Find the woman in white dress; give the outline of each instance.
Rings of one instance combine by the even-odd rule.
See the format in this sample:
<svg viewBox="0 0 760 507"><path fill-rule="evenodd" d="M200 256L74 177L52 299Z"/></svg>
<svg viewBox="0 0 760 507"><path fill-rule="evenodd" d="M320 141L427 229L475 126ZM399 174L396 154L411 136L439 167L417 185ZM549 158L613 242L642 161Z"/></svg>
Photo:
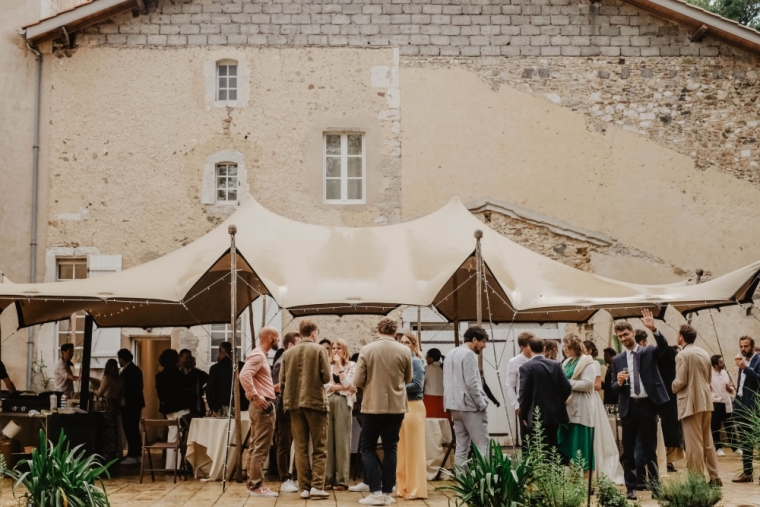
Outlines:
<svg viewBox="0 0 760 507"><path fill-rule="evenodd" d="M588 340L583 343L586 351L595 361L589 366L594 369L596 375L594 388L596 394L593 398L593 413L595 430L594 435L594 451L597 477L603 474L609 477L614 483L622 485L624 481L623 469L620 463L618 447L612 431L602 399L600 395L602 381L600 365L596 358L599 352L593 341Z"/></svg>

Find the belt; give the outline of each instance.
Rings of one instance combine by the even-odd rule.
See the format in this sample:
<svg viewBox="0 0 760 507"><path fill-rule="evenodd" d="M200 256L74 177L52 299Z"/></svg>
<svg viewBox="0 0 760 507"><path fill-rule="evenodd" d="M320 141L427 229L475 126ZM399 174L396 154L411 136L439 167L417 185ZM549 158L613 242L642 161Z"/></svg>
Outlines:
<svg viewBox="0 0 760 507"><path fill-rule="evenodd" d="M629 398L632 400L637 402L648 401L649 401L649 398L647 397L642 397L638 398Z"/></svg>

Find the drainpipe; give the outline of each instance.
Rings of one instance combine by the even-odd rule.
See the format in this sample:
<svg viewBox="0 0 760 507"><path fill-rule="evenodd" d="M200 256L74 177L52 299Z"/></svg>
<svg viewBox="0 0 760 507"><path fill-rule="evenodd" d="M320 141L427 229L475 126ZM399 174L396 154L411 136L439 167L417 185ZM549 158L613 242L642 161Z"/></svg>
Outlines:
<svg viewBox="0 0 760 507"><path fill-rule="evenodd" d="M32 180L31 238L30 245L30 283L36 283L37 228L38 209L39 152L40 114L41 87L42 57L40 52L26 40L28 48L36 55L36 77L35 100ZM28 349L27 368L27 390L32 390L32 378L34 354L34 326L28 327L28 338L27 345Z"/></svg>

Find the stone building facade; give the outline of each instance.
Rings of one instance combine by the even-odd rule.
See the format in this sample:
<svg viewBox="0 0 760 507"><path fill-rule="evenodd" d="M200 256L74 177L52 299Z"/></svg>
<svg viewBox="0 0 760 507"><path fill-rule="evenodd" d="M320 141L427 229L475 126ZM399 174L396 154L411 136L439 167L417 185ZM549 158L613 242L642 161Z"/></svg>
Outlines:
<svg viewBox="0 0 760 507"><path fill-rule="evenodd" d="M381 226L423 216L458 195L487 224L520 244L572 266L627 281L662 283L689 278L698 268L715 277L759 258L753 237L760 233L760 179L756 146L760 111L757 59L751 47L697 33L683 24L617 0L436 0L263 2L207 0L145 1L145 10L119 13L74 33L39 45L43 60L40 161L39 280L56 281L60 261L119 255L124 269L175 250L206 233L235 209L235 197L218 199L220 166L235 166L235 192L251 194L269 210L296 220L326 225ZM0 267L14 282L28 279L28 231L31 142L28 133L33 112L34 57L15 30L41 17L31 1L1 21L4 36L0 57L24 87L4 81L3 110L11 120L1 127L0 174L4 185L2 234L13 239L0 253ZM361 157L361 199L343 203L327 200L328 137L347 144L349 136L361 136L362 153L340 153L341 161ZM157 340L195 349L203 368L214 359L208 329L120 330L117 346L152 345ZM713 315L724 348L733 351L736 336L760 331L756 312L735 308ZM323 320L323 335L347 338L354 349L372 338L372 319L334 317ZM36 351L51 365L61 329L49 323L36 336ZM23 358L8 368L16 378L24 378L25 333L3 343L3 355ZM218 100L220 67L235 65L235 99ZM717 350L717 339L706 314L694 318L710 350ZM606 347L607 321L600 315L590 336ZM290 331L290 318L283 314L280 327ZM676 327L682 317L671 315L669 324Z"/></svg>

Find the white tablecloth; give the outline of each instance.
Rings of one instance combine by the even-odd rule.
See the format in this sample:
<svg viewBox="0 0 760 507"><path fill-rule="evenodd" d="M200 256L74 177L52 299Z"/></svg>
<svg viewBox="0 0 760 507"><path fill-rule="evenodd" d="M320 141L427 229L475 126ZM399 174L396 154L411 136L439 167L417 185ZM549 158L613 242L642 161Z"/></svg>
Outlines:
<svg viewBox="0 0 760 507"><path fill-rule="evenodd" d="M448 419L428 418L426 421L426 447L427 469L428 480L434 479L442 465L447 446L452 438L450 425ZM453 465L454 453L453 449L449 456L446 468L451 468ZM440 478L446 478L443 474Z"/></svg>
<svg viewBox="0 0 760 507"><path fill-rule="evenodd" d="M224 458L226 450L227 432L227 418L196 418L191 421L187 442L187 459L193 469L195 478L207 478L211 480L222 480ZM250 427L249 413L245 410L241 413L242 423L242 438L244 439ZM230 442L235 443L235 422L233 417L230 428L231 432ZM228 467L232 468L234 455L232 447L229 454ZM243 465L244 470L246 461L244 454Z"/></svg>

